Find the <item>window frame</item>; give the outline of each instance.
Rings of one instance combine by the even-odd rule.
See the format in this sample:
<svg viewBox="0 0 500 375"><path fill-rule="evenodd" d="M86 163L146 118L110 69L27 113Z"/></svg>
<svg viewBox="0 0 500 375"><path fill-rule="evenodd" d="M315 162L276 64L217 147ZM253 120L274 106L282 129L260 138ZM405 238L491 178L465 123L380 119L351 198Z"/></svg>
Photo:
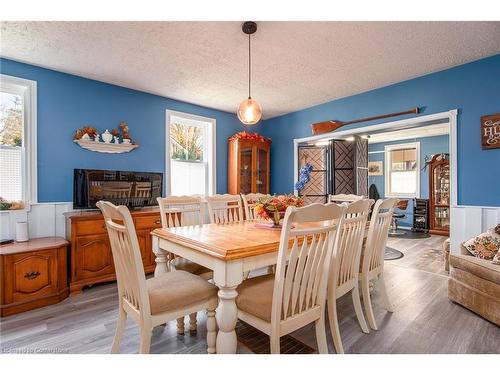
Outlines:
<svg viewBox="0 0 500 375"><path fill-rule="evenodd" d="M411 143L406 143L390 145L385 145L384 150L384 160L385 166L384 171L385 177L384 175L385 183L384 187L385 193L385 197L390 198L420 198L420 142L409 142ZM390 180L391 182L391 151L400 150L409 148L416 148L416 167L415 171L416 173L416 191L414 194L402 193L393 193L391 187Z"/></svg>
<svg viewBox="0 0 500 375"><path fill-rule="evenodd" d="M4 212L15 212L30 211L31 205L38 203L37 190L37 82L35 81L21 78L4 74L0 74L0 91L15 93L22 96L23 100L23 163L22 172L23 184L22 198L25 207L21 210L8 210Z"/></svg>
<svg viewBox="0 0 500 375"><path fill-rule="evenodd" d="M207 195L212 195L216 193L216 119L206 117L178 111L166 110L165 161L165 191L167 196L171 196L172 187L171 170L170 141L170 127L172 122L172 118L183 118L189 121L203 122L209 124L206 132L208 144L212 147L205 145L204 150L207 149L208 170Z"/></svg>

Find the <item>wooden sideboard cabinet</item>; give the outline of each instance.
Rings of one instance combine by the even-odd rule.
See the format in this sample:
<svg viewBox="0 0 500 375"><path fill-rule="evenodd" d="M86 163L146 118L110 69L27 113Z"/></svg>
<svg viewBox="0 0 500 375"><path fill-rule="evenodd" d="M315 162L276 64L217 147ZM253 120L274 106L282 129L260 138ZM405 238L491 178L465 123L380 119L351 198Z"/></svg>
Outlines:
<svg viewBox="0 0 500 375"><path fill-rule="evenodd" d="M67 238L71 242L70 263L70 294L80 293L84 286L91 286L97 283L116 280L114 264L107 231L102 214L98 211L84 211L66 213L66 228ZM155 256L152 250L151 230L161 227L160 213L158 209L146 210L131 211L134 222L146 275L155 271Z"/></svg>
<svg viewBox="0 0 500 375"><path fill-rule="evenodd" d="M0 316L6 316L57 303L66 298L69 294L67 274L67 247L68 243L64 238L52 237L44 237L30 240L26 242L13 243L0 246L0 268L1 272L0 283Z"/></svg>
<svg viewBox="0 0 500 375"><path fill-rule="evenodd" d="M263 141L247 139L231 139L228 143L228 194L241 194L256 193L269 194L270 188L270 140Z"/></svg>

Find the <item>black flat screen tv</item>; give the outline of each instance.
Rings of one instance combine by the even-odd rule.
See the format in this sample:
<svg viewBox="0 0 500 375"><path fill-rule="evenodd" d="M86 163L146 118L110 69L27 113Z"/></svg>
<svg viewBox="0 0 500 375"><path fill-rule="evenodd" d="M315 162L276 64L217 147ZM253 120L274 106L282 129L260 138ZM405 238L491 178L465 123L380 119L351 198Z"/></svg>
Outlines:
<svg viewBox="0 0 500 375"><path fill-rule="evenodd" d="M102 170L80 169L74 169L73 204L73 208L78 209L95 209L97 201L102 200L109 201L116 205L125 205L131 208L137 208L157 205L157 197L162 197L162 191L163 173Z"/></svg>

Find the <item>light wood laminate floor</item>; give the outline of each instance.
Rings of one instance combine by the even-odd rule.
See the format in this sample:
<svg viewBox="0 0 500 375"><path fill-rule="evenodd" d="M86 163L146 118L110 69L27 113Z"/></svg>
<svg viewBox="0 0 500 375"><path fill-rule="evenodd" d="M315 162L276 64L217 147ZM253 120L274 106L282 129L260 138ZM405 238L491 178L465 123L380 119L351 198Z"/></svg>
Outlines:
<svg viewBox="0 0 500 375"><path fill-rule="evenodd" d="M386 262L386 276L389 294L395 307L394 313L387 313L382 307L376 287L374 291L374 307L379 329L368 334L362 333L357 323L350 295L345 296L339 300L340 329L346 353L500 353L500 328L460 306L449 301L447 297L447 277L440 247L445 237L433 236L426 239L413 240L390 238L388 245L404 252L403 258ZM117 309L116 284L110 283L85 290L83 294L71 297L58 304L0 319L0 348L3 353L28 352L75 353L109 353L116 323ZM205 314L198 313L198 333L191 337L187 331L185 336L177 335L175 322L170 322L165 328L157 327L153 332L151 353L206 353L205 328ZM138 352L139 332L136 325L129 320L121 348L122 353L134 353ZM294 337L316 349L314 326L310 325L294 333ZM249 349L238 343L238 353L250 353ZM335 353L331 338L328 332L328 344L330 353Z"/></svg>

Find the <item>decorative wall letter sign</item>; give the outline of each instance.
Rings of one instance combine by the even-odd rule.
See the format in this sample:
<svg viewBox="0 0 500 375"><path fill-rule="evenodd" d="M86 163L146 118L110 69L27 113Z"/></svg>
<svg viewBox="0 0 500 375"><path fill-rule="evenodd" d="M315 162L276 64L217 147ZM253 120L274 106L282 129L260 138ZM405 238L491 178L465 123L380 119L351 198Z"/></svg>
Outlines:
<svg viewBox="0 0 500 375"><path fill-rule="evenodd" d="M495 114L483 116L481 118L481 143L483 149L487 149L500 148L500 113Z"/></svg>

